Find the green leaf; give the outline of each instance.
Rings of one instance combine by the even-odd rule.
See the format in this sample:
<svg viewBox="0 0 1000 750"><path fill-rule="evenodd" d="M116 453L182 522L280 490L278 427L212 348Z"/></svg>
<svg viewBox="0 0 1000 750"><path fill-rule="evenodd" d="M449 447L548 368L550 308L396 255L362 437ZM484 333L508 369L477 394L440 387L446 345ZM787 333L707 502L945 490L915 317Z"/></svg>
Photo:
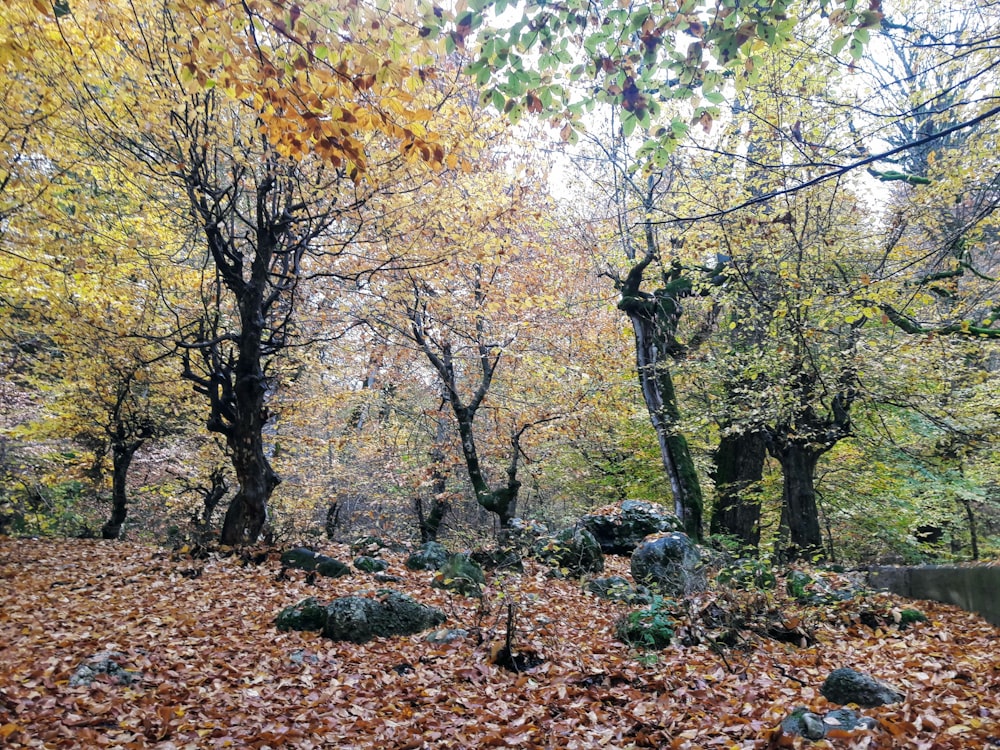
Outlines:
<svg viewBox="0 0 1000 750"><path fill-rule="evenodd" d="M831 48L831 54L835 56L839 55L846 45L851 38L847 36L842 36L833 41Z"/></svg>
<svg viewBox="0 0 1000 750"><path fill-rule="evenodd" d="M317 59L322 60L326 60L329 55L329 49L323 45L318 45L314 50L314 54Z"/></svg>
<svg viewBox="0 0 1000 750"><path fill-rule="evenodd" d="M626 113L622 118L622 131L624 136L628 137L633 133L638 122L635 116L631 113Z"/></svg>

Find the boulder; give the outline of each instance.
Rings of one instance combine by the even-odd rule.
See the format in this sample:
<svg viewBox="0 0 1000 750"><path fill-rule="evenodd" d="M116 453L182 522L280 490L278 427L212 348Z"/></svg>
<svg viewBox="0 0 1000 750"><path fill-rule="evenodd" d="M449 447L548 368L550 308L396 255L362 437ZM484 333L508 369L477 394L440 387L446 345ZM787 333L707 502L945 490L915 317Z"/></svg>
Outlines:
<svg viewBox="0 0 1000 750"><path fill-rule="evenodd" d="M126 655L112 650L105 650L95 654L80 664L70 678L69 683L70 687L88 686L100 675L105 675L113 682L120 685L131 685L139 675L123 668L120 663L126 659Z"/></svg>
<svg viewBox="0 0 1000 750"><path fill-rule="evenodd" d="M628 580L620 576L612 576L610 577L593 579L587 582L585 587L587 591L602 599L624 602L631 605L648 604L652 601L651 595L645 587L634 588Z"/></svg>
<svg viewBox="0 0 1000 750"><path fill-rule="evenodd" d="M549 536L549 530L544 524L538 521L519 518L513 518L506 528L502 529L499 535L499 540L502 545L516 548L523 551L530 550L540 538Z"/></svg>
<svg viewBox="0 0 1000 750"><path fill-rule="evenodd" d="M473 551L469 557L471 561L478 565L484 570L501 570L522 573L524 569L521 557L517 549L505 548L497 549L478 549Z"/></svg>
<svg viewBox="0 0 1000 750"><path fill-rule="evenodd" d="M282 553L280 560L283 567L314 571L326 577L340 577L350 574L350 569L347 565L325 555L316 552L305 547L299 547Z"/></svg>
<svg viewBox="0 0 1000 750"><path fill-rule="evenodd" d="M449 554L444 546L436 542L431 541L425 543L416 551L409 555L405 563L407 568L413 570L438 570L446 564L449 558Z"/></svg>
<svg viewBox="0 0 1000 750"><path fill-rule="evenodd" d="M333 601L327 608L327 618L323 630L323 635L334 640L364 643L376 637L388 637L413 634L442 624L446 618L440 610L424 605L398 592L390 591L378 599L355 596L342 597Z"/></svg>
<svg viewBox="0 0 1000 750"><path fill-rule="evenodd" d="M535 555L554 568L559 574L576 577L589 573L598 573L604 570L604 557L600 546L592 534L584 528L567 528L547 540L539 540L534 549Z"/></svg>
<svg viewBox="0 0 1000 750"><path fill-rule="evenodd" d="M371 573L375 573L382 572L388 569L389 563L382 559L369 556L363 555L357 557L353 562L354 567L364 572Z"/></svg>
<svg viewBox="0 0 1000 750"><path fill-rule="evenodd" d="M465 554L459 553L450 557L446 564L436 573L431 585L435 588L440 588L467 596L478 597L482 595L482 587L485 583L485 577L482 569Z"/></svg>
<svg viewBox="0 0 1000 750"><path fill-rule="evenodd" d="M282 553L280 560L283 567L300 569L310 571L315 569L316 561L318 554L314 551L305 547L298 547Z"/></svg>
<svg viewBox="0 0 1000 750"><path fill-rule="evenodd" d="M627 500L617 505L608 506L581 518L581 523L595 538L605 554L630 554L647 535L683 530L683 525L675 515L663 506L652 502L633 500Z"/></svg>
<svg viewBox="0 0 1000 750"><path fill-rule="evenodd" d="M843 705L851 703L867 708L900 702L905 697L902 693L868 675L849 668L839 668L832 671L821 686L821 693L830 702Z"/></svg>
<svg viewBox="0 0 1000 750"><path fill-rule="evenodd" d="M335 559L320 555L315 568L316 572L325 577L336 578L351 575L351 569L345 564Z"/></svg>
<svg viewBox="0 0 1000 750"><path fill-rule="evenodd" d="M292 630L299 631L317 631L322 629L326 623L327 615L326 607L312 596L282 610L275 619L275 626L282 631Z"/></svg>
<svg viewBox="0 0 1000 750"><path fill-rule="evenodd" d="M639 583L649 586L666 596L679 596L704 590L706 583L700 564L700 555L697 548L687 535L681 532L671 532L664 534L648 537L637 547L632 556L630 566L633 579Z"/></svg>

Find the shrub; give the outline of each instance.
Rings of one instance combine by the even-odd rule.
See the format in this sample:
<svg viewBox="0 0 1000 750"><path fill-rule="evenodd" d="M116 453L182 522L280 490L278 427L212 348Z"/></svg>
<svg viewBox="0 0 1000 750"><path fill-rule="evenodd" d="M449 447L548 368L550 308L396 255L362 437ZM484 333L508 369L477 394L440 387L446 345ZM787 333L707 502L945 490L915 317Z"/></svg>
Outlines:
<svg viewBox="0 0 1000 750"><path fill-rule="evenodd" d="M632 647L644 649L661 649L669 645L674 635L674 622L671 608L672 602L655 595L648 607L631 612L619 620L616 631L617 638Z"/></svg>

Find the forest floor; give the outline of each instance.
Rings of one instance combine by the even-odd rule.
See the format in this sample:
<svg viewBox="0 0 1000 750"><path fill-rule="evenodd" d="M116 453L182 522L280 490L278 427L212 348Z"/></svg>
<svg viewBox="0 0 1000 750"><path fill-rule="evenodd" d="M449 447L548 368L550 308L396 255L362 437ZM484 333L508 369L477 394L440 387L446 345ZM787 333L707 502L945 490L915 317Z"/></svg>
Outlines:
<svg viewBox="0 0 1000 750"><path fill-rule="evenodd" d="M907 602L884 594L868 594L843 603L806 607L789 602L782 593L711 591L687 603L688 619L678 628L677 644L655 652L636 652L615 638L615 623L631 608L586 595L577 581L551 579L532 561L523 573L492 577L481 601L430 588L431 573L407 571L402 556L386 555L392 573L404 579L392 587L446 612L449 626L470 629L470 637L435 645L420 635L354 644L329 641L317 633L276 631L272 620L281 609L311 595L323 600L384 587L365 574L308 583L300 570L281 577L276 552L257 565L215 553L201 560L166 550L119 542L0 539L0 746L42 748L485 748L750 748L795 747L951 749L1000 747L1000 632L978 617L945 605ZM906 693L903 703L860 711L878 721L878 728L811 743L779 732L780 721L799 705L823 714L833 708L819 693L827 673L845 665L873 675ZM119 685L106 674L89 685L69 685L77 665L108 649L121 653L122 666L137 674L132 685ZM490 657L504 641L509 602L516 621L515 648L536 653L542 664L518 674L495 665ZM717 633L701 623L705 611L742 613L744 627L732 649L712 643ZM909 605L925 612L929 620L900 631L892 614ZM779 630L803 635L797 643L780 642L764 635L768 621ZM628 575L626 558L608 558L608 574ZM348 548L330 544L322 551L349 562Z"/></svg>

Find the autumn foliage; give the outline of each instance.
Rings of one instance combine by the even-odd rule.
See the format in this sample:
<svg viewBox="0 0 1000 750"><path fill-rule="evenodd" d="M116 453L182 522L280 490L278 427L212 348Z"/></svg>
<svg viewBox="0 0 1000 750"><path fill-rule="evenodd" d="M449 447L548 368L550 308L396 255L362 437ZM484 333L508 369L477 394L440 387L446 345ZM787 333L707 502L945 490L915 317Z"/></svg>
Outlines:
<svg viewBox="0 0 1000 750"><path fill-rule="evenodd" d="M313 633L276 631L272 621L280 609L309 595L325 601L355 592L377 597L379 585L363 574L308 582L294 570L280 577L276 552L261 563L213 552L202 558L124 543L2 539L0 543L0 633L5 647L0 658L0 743L11 748L412 748L528 747L535 748L777 748L806 746L776 729L794 707L831 710L818 690L827 673L845 664L887 680L907 694L904 703L863 711L880 723L872 732L839 733L812 747L947 750L989 747L1000 733L1000 658L993 647L998 632L977 617L947 606L920 602L929 620L901 630L892 614L907 605L881 593L830 606L798 607L776 592L753 604L754 597L724 588L691 600L679 616L675 643L657 652L635 652L615 638L615 625L628 607L584 595L578 581L553 579L531 562L523 574L493 574L481 602L430 587L431 573L407 571L399 556L387 555L395 588L447 613L446 627L465 627L470 635L447 644L431 644L421 635L356 644L331 642ZM69 685L78 664L108 648L121 653L121 665L137 677L129 686L101 676L89 685ZM542 663L519 674L491 663L505 639L508 602L514 610L514 648L535 654ZM721 645L705 611L743 608L752 613L733 648ZM754 630L754 622L803 634L804 642L781 643ZM612 558L609 573L626 574L625 558ZM346 559L347 547L332 546L327 552Z"/></svg>

